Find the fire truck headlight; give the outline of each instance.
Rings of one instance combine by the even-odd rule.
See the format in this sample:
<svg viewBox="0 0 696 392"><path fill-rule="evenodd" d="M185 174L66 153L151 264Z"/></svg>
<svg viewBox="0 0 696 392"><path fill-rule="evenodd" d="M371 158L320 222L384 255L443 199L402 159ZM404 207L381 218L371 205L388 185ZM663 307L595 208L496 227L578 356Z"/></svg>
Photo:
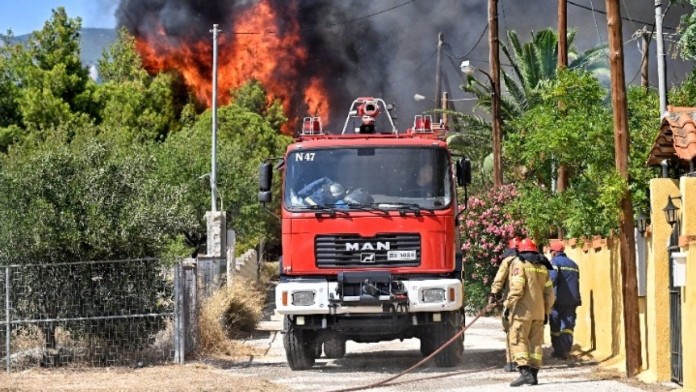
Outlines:
<svg viewBox="0 0 696 392"><path fill-rule="evenodd" d="M314 304L314 300L315 294L313 291L297 291L292 293L292 304L296 306L308 306Z"/></svg>
<svg viewBox="0 0 696 392"><path fill-rule="evenodd" d="M445 290L440 288L430 288L422 290L422 302L426 303L443 302L445 299Z"/></svg>

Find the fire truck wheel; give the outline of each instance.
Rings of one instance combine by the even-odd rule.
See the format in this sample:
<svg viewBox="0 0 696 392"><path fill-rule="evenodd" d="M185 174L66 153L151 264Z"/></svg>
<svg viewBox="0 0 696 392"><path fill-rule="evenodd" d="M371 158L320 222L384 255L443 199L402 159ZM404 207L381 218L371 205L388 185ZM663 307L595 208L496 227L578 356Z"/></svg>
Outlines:
<svg viewBox="0 0 696 392"><path fill-rule="evenodd" d="M324 350L326 357L334 359L342 358L346 352L346 340L338 338L336 339L329 339L324 342Z"/></svg>
<svg viewBox="0 0 696 392"><path fill-rule="evenodd" d="M316 343L311 335L308 331L299 330L293 327L287 317L285 320L286 331L283 342L289 367L293 370L305 370L310 368L315 364Z"/></svg>
<svg viewBox="0 0 696 392"><path fill-rule="evenodd" d="M423 356L426 357L428 356L437 349L436 344L433 338L432 334L432 330L429 328L424 335L420 339L420 351Z"/></svg>
<svg viewBox="0 0 696 392"><path fill-rule="evenodd" d="M457 339L435 356L435 362L438 367L453 367L461 364L463 357L463 338L461 334ZM448 317L443 319L442 323L433 328L433 335L436 345L433 350L433 351L437 349L443 344L450 340L459 330L457 326L459 325L458 320L458 314L454 313L450 313Z"/></svg>

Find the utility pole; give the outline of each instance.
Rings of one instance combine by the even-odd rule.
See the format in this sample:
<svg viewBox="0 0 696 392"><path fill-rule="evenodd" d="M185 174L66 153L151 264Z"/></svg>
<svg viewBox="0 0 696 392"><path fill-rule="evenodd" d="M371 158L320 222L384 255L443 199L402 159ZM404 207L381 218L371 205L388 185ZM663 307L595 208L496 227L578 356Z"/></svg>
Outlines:
<svg viewBox="0 0 696 392"><path fill-rule="evenodd" d="M442 50L444 43L444 35L441 31L438 35L437 57L436 62L435 87L435 108L438 109L442 107L441 95L442 81L441 83L442 71ZM440 117L438 111L435 111L434 116L434 121L439 123Z"/></svg>
<svg viewBox="0 0 696 392"><path fill-rule="evenodd" d="M206 213L207 231L207 256L217 258L224 257L226 248L226 216L225 211L218 211L217 206L217 200L218 194L217 190L216 169L217 122L217 60L218 42L217 40L219 31L218 24L214 24L213 29L209 31L213 34L213 53L212 76L212 132L211 155L211 172L210 176L211 198L211 210Z"/></svg>
<svg viewBox="0 0 696 392"><path fill-rule="evenodd" d="M568 64L567 35L567 0L558 0L558 69L567 68Z"/></svg>
<svg viewBox="0 0 696 392"><path fill-rule="evenodd" d="M218 28L218 24L214 24L212 30L209 31L213 33L213 51L212 84L212 135L211 158L211 173L210 177L211 197L211 211L217 211L217 204L216 200L217 196L216 175L216 154L217 132L217 65L218 45L217 38L220 31Z"/></svg>
<svg viewBox="0 0 696 392"><path fill-rule="evenodd" d="M658 84L660 108L660 117L666 112L667 108L666 83L666 70L664 45L662 27L663 16L662 9L662 0L655 0L655 18L656 22L655 27L656 37L657 57Z"/></svg>
<svg viewBox="0 0 696 392"><path fill-rule="evenodd" d="M641 347L636 273L634 227L633 209L630 192L626 191L621 200L621 218L619 232L623 304L624 331L625 335L626 368L627 376L631 377L641 370ZM627 102L626 96L624 66L622 28L619 0L606 0L607 19L611 78L611 96L614 115L615 165L619 175L628 182L628 159L630 140L628 125Z"/></svg>
<svg viewBox="0 0 696 392"><path fill-rule="evenodd" d="M489 57L492 94L491 110L492 118L493 160L493 175L494 185L497 189L503 185L502 161L502 129L500 109L500 72L499 49L498 26L498 0L489 0L488 4L489 22Z"/></svg>
<svg viewBox="0 0 696 392"><path fill-rule="evenodd" d="M558 62L557 66L558 70L564 69L568 67L568 56L567 33L567 0L558 0ZM568 171L566 165L561 164L558 168L558 174L557 189L558 193L566 191L568 184ZM562 239L563 235L563 230L559 227L559 239ZM564 103L561 101L558 102L559 107L564 107Z"/></svg>
<svg viewBox="0 0 696 392"><path fill-rule="evenodd" d="M647 90L649 87L649 48L650 34L644 26L641 32L641 50L642 54L641 65L641 86Z"/></svg>

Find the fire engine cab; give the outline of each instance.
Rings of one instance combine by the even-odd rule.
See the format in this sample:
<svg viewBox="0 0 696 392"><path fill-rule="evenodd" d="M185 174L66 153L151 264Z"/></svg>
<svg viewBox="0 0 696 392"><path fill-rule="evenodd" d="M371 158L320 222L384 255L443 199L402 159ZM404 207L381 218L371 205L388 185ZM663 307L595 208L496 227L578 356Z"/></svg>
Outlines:
<svg viewBox="0 0 696 392"><path fill-rule="evenodd" d="M289 366L294 370L310 369L323 352L329 358L341 358L345 353L347 340L358 342L374 342L397 339L419 338L421 354L428 356L455 334L464 320L462 262L456 226L458 207L456 185L466 186L471 180L470 162L464 158L454 161L443 138L443 130L433 128L430 116L416 116L410 129L398 133L388 105L380 98L362 97L354 101L340 133L325 133L318 117L305 117L299 137L288 148L282 163L276 166L283 174L280 213L282 232L282 256L280 266L280 280L275 293L276 311L284 316L284 345ZM435 356L436 365L446 367L459 365L463 352L463 337ZM273 165L269 162L261 164L259 176L259 201L270 203Z"/></svg>

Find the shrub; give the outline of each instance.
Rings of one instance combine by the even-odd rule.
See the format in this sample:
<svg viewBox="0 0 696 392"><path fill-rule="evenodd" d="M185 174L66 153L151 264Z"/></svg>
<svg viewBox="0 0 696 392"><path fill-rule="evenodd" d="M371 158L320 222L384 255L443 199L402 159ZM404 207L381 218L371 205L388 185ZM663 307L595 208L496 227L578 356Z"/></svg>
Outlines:
<svg viewBox="0 0 696 392"><path fill-rule="evenodd" d="M517 218L506 208L517 196L517 192L514 186L507 185L478 197L473 197L469 199L468 207L460 219L461 237L461 248L463 255L466 307L468 313L476 313L485 307L487 303L487 296L490 291L489 287L494 277L501 260L501 255L508 241L514 237L526 235L522 220Z"/></svg>

